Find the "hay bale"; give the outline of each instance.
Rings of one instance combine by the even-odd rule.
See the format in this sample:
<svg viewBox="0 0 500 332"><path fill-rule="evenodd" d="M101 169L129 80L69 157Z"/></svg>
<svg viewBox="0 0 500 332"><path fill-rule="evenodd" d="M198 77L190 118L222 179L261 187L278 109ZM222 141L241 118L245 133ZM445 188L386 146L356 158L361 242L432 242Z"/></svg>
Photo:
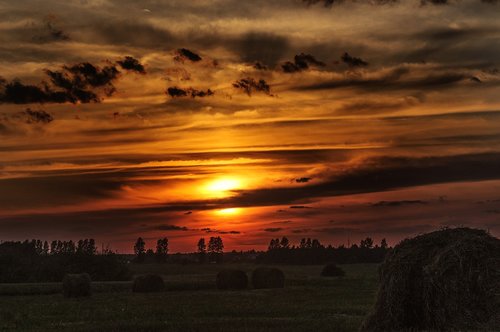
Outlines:
<svg viewBox="0 0 500 332"><path fill-rule="evenodd" d="M247 275L244 271L233 269L226 269L219 272L216 277L216 285L218 289L225 290L229 289L234 290L246 289L248 286L248 279Z"/></svg>
<svg viewBox="0 0 500 332"><path fill-rule="evenodd" d="M332 263L325 265L321 273L321 276L326 277L340 277L345 276L345 271L343 270L335 264L333 263Z"/></svg>
<svg viewBox="0 0 500 332"><path fill-rule="evenodd" d="M162 291L165 287L164 281L161 276L152 274L147 274L149 275L144 275L138 276L134 279L132 291L138 293L145 293L158 292Z"/></svg>
<svg viewBox="0 0 500 332"><path fill-rule="evenodd" d="M84 273L80 274L66 274L63 279L63 293L65 297L72 298L90 296L91 294L91 279L88 273Z"/></svg>
<svg viewBox="0 0 500 332"><path fill-rule="evenodd" d="M254 289L259 289L280 288L284 288L285 282L285 275L280 269L274 268L261 267L254 270L252 274L252 284Z"/></svg>
<svg viewBox="0 0 500 332"><path fill-rule="evenodd" d="M498 296L500 292L500 240L481 230L466 228L446 229L404 240L389 253L380 269L380 288L373 313L364 321L361 331L429 330L461 330L492 329L493 325L487 327L499 316L500 302Z"/></svg>

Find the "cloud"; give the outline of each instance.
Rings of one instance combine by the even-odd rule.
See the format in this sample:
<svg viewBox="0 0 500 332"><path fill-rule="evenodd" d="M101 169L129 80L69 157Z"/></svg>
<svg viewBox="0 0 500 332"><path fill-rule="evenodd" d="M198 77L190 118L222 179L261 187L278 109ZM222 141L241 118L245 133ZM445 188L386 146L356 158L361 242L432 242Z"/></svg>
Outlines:
<svg viewBox="0 0 500 332"><path fill-rule="evenodd" d="M283 72L288 73L293 73L298 72L309 69L311 67L309 66L324 67L326 64L318 60L313 56L309 54L302 53L295 56L293 62L288 61L281 65Z"/></svg>
<svg viewBox="0 0 500 332"><path fill-rule="evenodd" d="M147 73L146 72L144 66L136 59L130 56L127 56L122 60L116 62L125 70L134 71L143 74Z"/></svg>
<svg viewBox="0 0 500 332"><path fill-rule="evenodd" d="M201 231L203 231L209 234L211 233L222 234L220 235L229 234L241 234L241 232L237 231L224 231L216 229L208 228L202 228Z"/></svg>
<svg viewBox="0 0 500 332"><path fill-rule="evenodd" d="M282 231L284 229L282 228L265 228L264 230L265 232L269 232L273 233Z"/></svg>
<svg viewBox="0 0 500 332"><path fill-rule="evenodd" d="M300 183L306 183L310 181L312 179L309 177L301 177L303 178L299 178L295 179L295 182Z"/></svg>
<svg viewBox="0 0 500 332"><path fill-rule="evenodd" d="M187 231L191 230L184 226L170 225L166 224L168 225L159 225L155 227L155 229L165 231Z"/></svg>
<svg viewBox="0 0 500 332"><path fill-rule="evenodd" d="M322 3L325 7L329 7L333 5L335 3L341 3L345 1L343 0L301 0L308 5L314 5L320 3Z"/></svg>
<svg viewBox="0 0 500 332"><path fill-rule="evenodd" d="M177 50L177 55L173 59L179 62L183 62L186 60L188 60L192 62L198 62L202 60L201 56L200 56L196 53L188 49L184 48L181 48Z"/></svg>
<svg viewBox="0 0 500 332"><path fill-rule="evenodd" d="M32 110L28 108L28 109L21 113L26 117L26 122L29 123L40 123L47 124L53 121L54 119L52 115L42 110Z"/></svg>
<svg viewBox="0 0 500 332"><path fill-rule="evenodd" d="M232 84L234 88L239 89L243 91L249 96L250 96L255 92L261 92L267 95L272 96L270 87L265 80L261 79L257 81L253 78L249 77L248 78L244 78L237 81Z"/></svg>
<svg viewBox="0 0 500 332"><path fill-rule="evenodd" d="M369 64L368 63L360 58L356 57L354 57L345 52L341 57L342 62L346 64L351 67L361 67L366 66Z"/></svg>
<svg viewBox="0 0 500 332"><path fill-rule="evenodd" d="M249 63L258 62L266 66L272 67L276 65L281 58L290 50L290 43L288 38L284 36L269 33L255 32L250 32L238 37L227 41L227 48L237 53L242 60L243 61Z"/></svg>
<svg viewBox="0 0 500 332"><path fill-rule="evenodd" d="M254 63L253 68L257 70L268 70L268 67L260 62L259 63L258 61Z"/></svg>
<svg viewBox="0 0 500 332"><path fill-rule="evenodd" d="M205 97L214 95L214 93L211 89L203 90L198 90L190 87L185 89L176 87L174 86L175 87L170 87L166 90L166 94L173 98L186 97L196 98L197 97Z"/></svg>
<svg viewBox="0 0 500 332"><path fill-rule="evenodd" d="M356 167L351 167L347 170L329 175L324 181L305 186L266 188L239 192L239 195L230 199L231 204L237 206L278 205L296 202L313 201L321 197L357 194L364 193L379 192L409 187L445 183L500 179L500 153L480 153L448 156L412 158L408 157L383 157L367 158ZM289 208L305 208L305 205L294 205Z"/></svg>
<svg viewBox="0 0 500 332"><path fill-rule="evenodd" d="M470 74L460 71L445 71L434 68L435 70L417 69L406 66L399 66L388 70L384 70L368 74L350 75L346 75L332 79L311 83L301 86L296 87L297 90L322 90L348 88L371 92L394 91L402 90L433 91L438 88L444 89L458 83L466 81L470 81Z"/></svg>
<svg viewBox="0 0 500 332"><path fill-rule="evenodd" d="M114 65L109 65L102 67L96 66L88 62L84 62L70 66L63 66L61 70L55 71L47 69L44 71L50 80L50 84L43 81L38 85L25 84L18 80L8 82L4 79L0 80L0 103L26 104L33 103L81 103L100 102L101 98L99 95L102 93L107 96L111 96L116 90L113 84L118 77L120 73Z"/></svg>
<svg viewBox="0 0 500 332"><path fill-rule="evenodd" d="M34 41L45 43L47 42L60 41L66 41L71 40L69 36L60 26L60 21L57 16L53 15L47 15L43 20L42 25L40 29L40 33L33 37Z"/></svg>
<svg viewBox="0 0 500 332"><path fill-rule="evenodd" d="M402 200L400 201L380 201L371 205L375 206L373 207L396 207L406 205L424 205L428 204L428 202L420 200Z"/></svg>

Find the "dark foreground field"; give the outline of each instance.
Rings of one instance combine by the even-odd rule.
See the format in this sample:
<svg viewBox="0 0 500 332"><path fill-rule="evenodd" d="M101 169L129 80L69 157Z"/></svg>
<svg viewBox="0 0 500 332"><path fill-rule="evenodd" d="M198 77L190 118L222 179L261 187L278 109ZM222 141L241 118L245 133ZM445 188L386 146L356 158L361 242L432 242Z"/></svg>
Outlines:
<svg viewBox="0 0 500 332"><path fill-rule="evenodd" d="M60 284L0 284L0 330L104 331L317 331L356 331L373 304L376 288L376 265L343 265L346 275L342 278L326 278L318 277L323 266L282 266L287 278L285 289L232 291L219 291L215 289L215 274L224 266L216 265L133 265L134 273L158 273L164 276L167 288L163 293L137 294L131 292L131 282L92 283L94 293L91 298L67 299L60 294ZM230 265L250 272L255 265Z"/></svg>

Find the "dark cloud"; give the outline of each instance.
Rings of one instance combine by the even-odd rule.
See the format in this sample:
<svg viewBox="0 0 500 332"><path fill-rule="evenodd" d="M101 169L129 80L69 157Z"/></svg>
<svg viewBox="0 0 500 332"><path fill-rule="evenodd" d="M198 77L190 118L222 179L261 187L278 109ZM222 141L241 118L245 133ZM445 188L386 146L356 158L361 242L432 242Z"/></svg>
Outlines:
<svg viewBox="0 0 500 332"><path fill-rule="evenodd" d="M243 91L249 96L251 96L253 92L261 92L270 96L272 96L270 87L265 80L261 79L257 81L253 78L249 77L247 78L241 79L237 81L232 84L234 88L239 89Z"/></svg>
<svg viewBox="0 0 500 332"><path fill-rule="evenodd" d="M166 92L169 96L173 98L186 97L196 98L197 97L205 97L214 95L214 92L210 89L205 90L201 90L195 89L190 87L185 89L176 87L169 87Z"/></svg>
<svg viewBox="0 0 500 332"><path fill-rule="evenodd" d="M376 203L373 204L374 207L397 207L407 205L424 205L428 204L428 202L421 200L402 200L400 201L380 201Z"/></svg>
<svg viewBox="0 0 500 332"><path fill-rule="evenodd" d="M201 56L200 56L196 53L188 49L184 48L181 48L177 50L177 54L174 58L176 61L183 62L186 60L188 60L192 62L198 62L202 60Z"/></svg>
<svg viewBox="0 0 500 332"><path fill-rule="evenodd" d="M241 234L241 232L237 231L224 231L216 229L208 228L202 228L201 231L203 231L209 234L212 233L224 235L225 234Z"/></svg>
<svg viewBox="0 0 500 332"><path fill-rule="evenodd" d="M427 4L440 5L446 5L450 4L450 1L448 0L421 0L421 4L423 5Z"/></svg>
<svg viewBox="0 0 500 332"><path fill-rule="evenodd" d="M315 83L306 86L298 87L299 90L317 90L347 88L354 88L359 90L376 92L379 91L404 90L430 90L434 91L437 88L445 88L452 85L466 80L470 80L470 75L459 72L451 72L431 73L414 77L410 77L411 69L404 67L399 67L377 77L365 77L364 75L354 76L347 76L333 80Z"/></svg>
<svg viewBox="0 0 500 332"><path fill-rule="evenodd" d="M127 56L122 60L116 62L125 70L134 71L143 74L147 73L146 72L144 66L136 59L130 56Z"/></svg>
<svg viewBox="0 0 500 332"><path fill-rule="evenodd" d="M294 234L302 234L307 233L311 231L311 229L297 229L290 231Z"/></svg>
<svg viewBox="0 0 500 332"><path fill-rule="evenodd" d="M33 37L34 41L43 43L57 41L66 41L71 40L69 36L60 26L61 23L57 16L53 15L47 15L43 20L42 25L40 29L40 33Z"/></svg>
<svg viewBox="0 0 500 332"><path fill-rule="evenodd" d="M361 67L366 66L369 64L368 63L360 58L351 56L351 55L346 52L341 56L341 61L351 67Z"/></svg>
<svg viewBox="0 0 500 332"><path fill-rule="evenodd" d="M232 40L228 40L226 47L236 52L243 61L249 63L258 62L266 66L274 67L290 49L290 43L287 37L268 33L251 32Z"/></svg>
<svg viewBox="0 0 500 332"><path fill-rule="evenodd" d="M303 178L299 178L295 179L295 182L300 183L306 183L310 181L312 179L309 177L301 177Z"/></svg>
<svg viewBox="0 0 500 332"><path fill-rule="evenodd" d="M312 208L312 207L301 205L295 205L288 207L291 209L308 209Z"/></svg>
<svg viewBox="0 0 500 332"><path fill-rule="evenodd" d="M308 5L312 5L316 4L321 3L326 7L330 7L331 6L335 3L341 3L345 1L343 0L301 0Z"/></svg>
<svg viewBox="0 0 500 332"><path fill-rule="evenodd" d="M104 17L97 17L97 20L94 20L92 25L87 22L85 26L88 27L82 33L81 37L83 41L111 45L122 45L155 49L163 49L166 47L171 47L179 41L171 32L166 29L153 26L146 22L135 19L117 19L108 16Z"/></svg>
<svg viewBox="0 0 500 332"><path fill-rule="evenodd" d="M295 56L293 62L288 61L281 65L282 69L285 73L293 73L298 72L309 69L311 66L322 67L326 64L318 60L313 56L309 54L302 53Z"/></svg>
<svg viewBox="0 0 500 332"><path fill-rule="evenodd" d="M424 102L425 98L418 96L409 96L393 101L363 100L355 101L344 104L337 109L336 108L336 113L341 114L375 114L380 113L393 112L407 107L411 107L419 104Z"/></svg>
<svg viewBox="0 0 500 332"><path fill-rule="evenodd" d="M156 230L167 231L189 231L189 229L188 228L184 226L170 225L166 224L168 225L159 225L155 227Z"/></svg>
<svg viewBox="0 0 500 332"><path fill-rule="evenodd" d="M251 191L243 191L237 196L231 199L232 204L237 206L250 205L276 205L315 199L321 197L355 194L384 191L409 187L443 183L500 179L500 153L485 153L483 154L471 154L436 157L411 158L407 157L380 157L367 159L357 167L330 176L328 180L307 186L263 189ZM303 205L292 206L296 208L304 207Z"/></svg>
<svg viewBox="0 0 500 332"><path fill-rule="evenodd" d="M258 61L254 63L253 68L257 70L268 70L268 67L260 62L259 63Z"/></svg>
<svg viewBox="0 0 500 332"><path fill-rule="evenodd" d="M273 233L275 232L279 232L283 230L283 228L265 228L264 230L265 232L269 232Z"/></svg>
<svg viewBox="0 0 500 332"><path fill-rule="evenodd" d="M302 0L307 6L318 4L322 4L326 7L332 7L335 3L335 5L340 4L351 2L360 2L356 0ZM431 4L434 5L448 5L453 3L457 3L457 1L451 0L420 0L421 5ZM374 5L382 5L399 3L401 0L370 0L364 2ZM480 0L480 2L487 3L497 3L499 0Z"/></svg>
<svg viewBox="0 0 500 332"><path fill-rule="evenodd" d="M51 122L54 120L53 116L45 111L41 110L32 110L28 108L23 112L22 113L26 118L26 122L29 123L41 123L46 124Z"/></svg>
<svg viewBox="0 0 500 332"><path fill-rule="evenodd" d="M72 66L64 66L61 70L55 71L49 70L45 70L46 75L50 78L50 84L43 82L38 85L25 84L17 80L9 82L0 79L0 103L26 104L33 103L82 103L99 102L101 92L107 96L111 96L116 90L113 83L118 77L120 72L114 65L99 67L87 62L83 62Z"/></svg>

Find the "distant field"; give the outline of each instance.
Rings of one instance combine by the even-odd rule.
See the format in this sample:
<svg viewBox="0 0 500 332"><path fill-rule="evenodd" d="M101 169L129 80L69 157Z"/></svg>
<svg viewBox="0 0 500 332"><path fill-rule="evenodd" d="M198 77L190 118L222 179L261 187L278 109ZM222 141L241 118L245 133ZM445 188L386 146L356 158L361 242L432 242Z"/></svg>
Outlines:
<svg viewBox="0 0 500 332"><path fill-rule="evenodd" d="M164 292L152 294L135 294L130 291L131 282L111 282L93 283L94 294L91 298L77 299L66 299L60 293L60 284L0 284L0 330L114 331L316 331L356 331L373 303L376 289L376 265L346 265L341 267L347 272L345 278L319 278L322 266L280 266L287 276L286 289L272 290L217 291L214 284L215 276L221 265L164 265L150 264L131 266L136 274L155 273L163 275L168 289ZM256 265L232 265L230 266L250 272Z"/></svg>

